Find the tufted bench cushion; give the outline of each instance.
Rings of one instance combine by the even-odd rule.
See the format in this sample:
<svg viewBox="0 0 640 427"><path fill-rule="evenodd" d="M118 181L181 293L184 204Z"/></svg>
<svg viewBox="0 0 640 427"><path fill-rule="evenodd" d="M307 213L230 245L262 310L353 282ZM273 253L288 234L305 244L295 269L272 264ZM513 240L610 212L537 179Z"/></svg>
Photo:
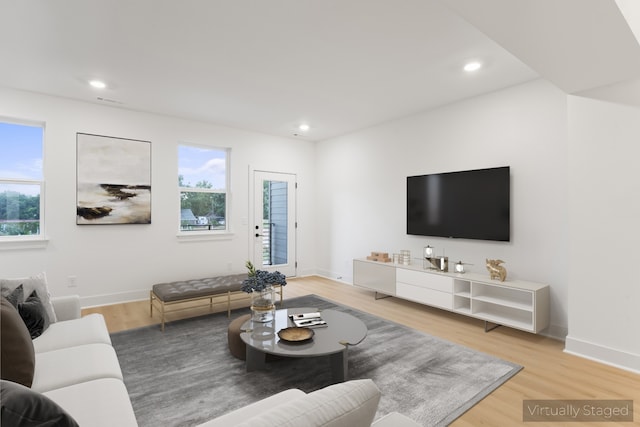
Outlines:
<svg viewBox="0 0 640 427"><path fill-rule="evenodd" d="M238 275L223 276L193 280L171 282L167 283L162 283L153 285L153 292L159 300L165 302L180 301L193 298L208 297L213 293L217 294L229 292L236 292L241 291L242 281L247 278L247 274L236 274Z"/></svg>
<svg viewBox="0 0 640 427"><path fill-rule="evenodd" d="M161 328L164 332L165 318L165 314L167 307L177 304L202 300L209 300L208 305L213 309L214 298L226 297L227 307L227 315L230 316L231 304L231 296L241 295L244 299L250 296L241 290L242 282L247 278L247 274L236 274L230 275L199 279L161 283L153 285L150 294L150 315L153 316L153 307L159 308L161 317ZM282 287L276 284L276 290L280 295L280 300L282 303ZM195 305L191 305L183 308L193 308Z"/></svg>

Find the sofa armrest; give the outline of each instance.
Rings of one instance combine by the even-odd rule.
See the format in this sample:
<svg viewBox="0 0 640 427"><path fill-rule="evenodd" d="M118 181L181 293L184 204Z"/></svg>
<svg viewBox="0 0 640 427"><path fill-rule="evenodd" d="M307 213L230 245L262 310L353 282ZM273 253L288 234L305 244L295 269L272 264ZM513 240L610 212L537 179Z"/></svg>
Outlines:
<svg viewBox="0 0 640 427"><path fill-rule="evenodd" d="M77 319L81 317L81 312L80 299L78 295L70 295L72 296L52 297L51 302L54 308L55 313L58 321L63 321L68 320Z"/></svg>
<svg viewBox="0 0 640 427"><path fill-rule="evenodd" d="M272 408L266 411L256 414L235 426L242 427L304 426L309 427L370 427L375 416L381 394L376 385L369 379L359 379L331 385Z"/></svg>
<svg viewBox="0 0 640 427"><path fill-rule="evenodd" d="M307 395L299 389L288 389L286 390L228 413L200 425L197 427L225 427L234 426L241 423L251 417L264 412L272 408Z"/></svg>

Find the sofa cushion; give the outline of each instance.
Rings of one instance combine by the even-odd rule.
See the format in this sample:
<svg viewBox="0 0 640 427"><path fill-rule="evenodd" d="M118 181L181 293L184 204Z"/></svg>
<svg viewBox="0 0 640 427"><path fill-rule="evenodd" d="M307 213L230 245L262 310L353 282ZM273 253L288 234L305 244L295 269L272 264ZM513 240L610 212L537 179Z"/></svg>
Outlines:
<svg viewBox="0 0 640 427"><path fill-rule="evenodd" d="M354 380L330 386L313 392L305 396L270 409L253 417L238 425L244 427L359 427L369 427L374 419L380 398L380 391L370 378L361 380Z"/></svg>
<svg viewBox="0 0 640 427"><path fill-rule="evenodd" d="M4 297L0 297L0 375L2 379L12 381L23 385L27 387L31 387L34 376L35 357L33 344L29 332L15 307Z"/></svg>
<svg viewBox="0 0 640 427"><path fill-rule="evenodd" d="M80 297L77 295L71 295L52 297L51 300L56 316L58 322L82 318L81 313Z"/></svg>
<svg viewBox="0 0 640 427"><path fill-rule="evenodd" d="M24 295L30 295L35 290L40 298L45 308L45 310L49 318L49 322L53 323L57 321L53 306L50 299L50 295L47 284L45 272L29 277L6 279L0 279L0 291L3 296L10 293L19 286L23 284L24 291Z"/></svg>
<svg viewBox="0 0 640 427"><path fill-rule="evenodd" d="M35 291L23 302L18 304L18 311L28 330L32 339L41 335L49 326L49 319L45 311L45 309L40 299Z"/></svg>
<svg viewBox="0 0 640 427"><path fill-rule="evenodd" d="M101 378L110 378L123 379L122 372L114 348L106 344L89 344L35 354L35 371L32 386L34 390L42 392L70 385Z"/></svg>
<svg viewBox="0 0 640 427"><path fill-rule="evenodd" d="M42 393L63 408L82 426L99 427L137 427L135 415L125 386L122 381L111 378L106 378L85 382Z"/></svg>
<svg viewBox="0 0 640 427"><path fill-rule="evenodd" d="M47 397L28 388L20 384L9 381L0 380L0 399L1 403L0 420L0 424L6 426L15 426L34 427L38 426L61 427L78 427L76 421L63 409L57 404Z"/></svg>
<svg viewBox="0 0 640 427"><path fill-rule="evenodd" d="M49 327L42 335L33 340L33 345L36 353L38 353L86 344L101 343L112 345L106 324L102 315L97 314L90 314L81 318L53 323Z"/></svg>

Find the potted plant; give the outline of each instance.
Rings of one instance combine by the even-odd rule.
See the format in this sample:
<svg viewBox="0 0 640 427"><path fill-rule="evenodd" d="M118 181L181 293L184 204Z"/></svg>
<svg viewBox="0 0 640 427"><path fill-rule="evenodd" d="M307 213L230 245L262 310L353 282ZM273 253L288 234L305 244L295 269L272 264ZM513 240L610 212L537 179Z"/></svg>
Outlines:
<svg viewBox="0 0 640 427"><path fill-rule="evenodd" d="M273 320L275 308L275 291L272 285L286 285L286 277L281 273L277 271L272 272L261 270L256 270L251 261L247 261L245 265L248 271L248 277L243 281L241 289L245 292L250 293L252 298L251 308L253 321L266 322Z"/></svg>

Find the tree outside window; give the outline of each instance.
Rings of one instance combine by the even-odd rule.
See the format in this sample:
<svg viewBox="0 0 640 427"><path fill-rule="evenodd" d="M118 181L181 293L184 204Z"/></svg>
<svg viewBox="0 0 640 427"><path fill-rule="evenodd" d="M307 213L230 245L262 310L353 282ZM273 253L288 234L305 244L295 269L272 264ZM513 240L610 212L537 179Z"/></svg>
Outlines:
<svg viewBox="0 0 640 427"><path fill-rule="evenodd" d="M42 124L24 123L11 121L0 118L0 239L21 239L42 237L44 233L43 202L43 148L44 128Z"/></svg>
<svg viewBox="0 0 640 427"><path fill-rule="evenodd" d="M228 169L228 149L202 147L186 145L179 145L178 150L178 184L180 191L180 231L226 231L228 227L227 219Z"/></svg>

